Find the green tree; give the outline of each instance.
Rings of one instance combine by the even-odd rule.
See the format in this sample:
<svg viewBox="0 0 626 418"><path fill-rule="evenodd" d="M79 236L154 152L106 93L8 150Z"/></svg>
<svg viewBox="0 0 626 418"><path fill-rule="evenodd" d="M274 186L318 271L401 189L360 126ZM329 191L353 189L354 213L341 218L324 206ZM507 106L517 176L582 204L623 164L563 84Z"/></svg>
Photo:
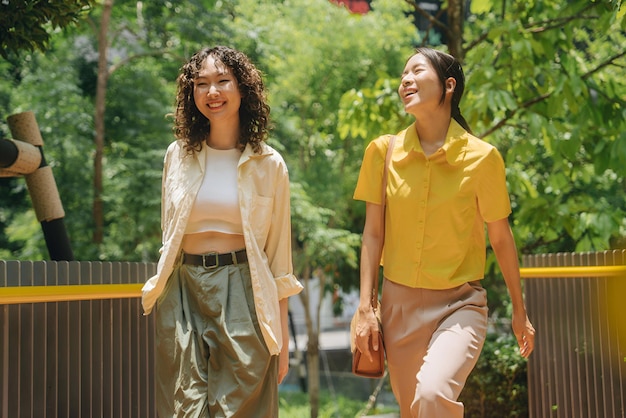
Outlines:
<svg viewBox="0 0 626 418"><path fill-rule="evenodd" d="M65 222L74 249L79 251L88 243L80 231L89 230L90 216L85 210L85 204L90 195L89 181L92 177L92 171L88 163L92 148L89 138L93 128L91 116L88 112L91 107L89 99L84 97L76 82L77 76L72 64L73 55L72 45L60 38L53 38L48 54L25 54L26 59L13 68L14 78L2 83L4 93L8 95L7 106L4 110L8 115L33 110L43 137L45 157L52 169L66 215ZM47 254L40 226L35 218L31 203L26 193L21 193L22 201L11 201L10 211L3 203L2 209L7 211L8 241L12 243L8 248L14 251L11 258L26 259L45 259ZM5 179L18 190L25 190L24 178Z"/></svg>
<svg viewBox="0 0 626 418"><path fill-rule="evenodd" d="M131 61L145 57L171 55L176 53L175 49L168 46L176 39L167 35L171 33L164 23L164 15L170 16L178 14L170 2L158 3L159 9L153 3L144 9L143 2L123 0L114 8L114 0L104 0L101 8L91 15L88 20L91 24L97 44L97 59L94 120L95 127L94 138L95 149L94 158L94 177L93 218L94 222L93 241L96 246L103 244L105 219L103 179L103 163L106 135L105 115L107 104L107 84L113 72ZM214 5L211 1L188 2L185 11L198 10ZM117 60L109 59L110 49L117 47ZM151 32L152 28L159 32Z"/></svg>
<svg viewBox="0 0 626 418"><path fill-rule="evenodd" d="M266 73L272 108L272 116L276 127L272 141L285 155L292 183L292 215L294 234L294 262L298 277L304 282L305 290L300 296L305 308L305 319L308 337L307 354L311 416L317 416L319 408L319 342L320 306L310 306L311 297L309 281L314 278L319 280L320 298L337 284L353 288L358 285L358 254L362 224L354 218L362 219L364 208L353 205L351 197L362 153L362 142L339 137L338 113L343 94L353 88L366 88L373 85L378 78L398 73L416 35L415 27L405 13L407 6L395 1L380 1L375 3L374 11L366 15L351 15L346 9L325 1L311 1L298 0L287 3L241 0L237 8L233 25L238 47L251 54Z"/></svg>
<svg viewBox="0 0 626 418"><path fill-rule="evenodd" d="M462 34L460 55L464 62L467 84L461 108L476 134L497 146L505 158L513 211L510 218L520 253L603 250L623 244L626 233L626 116L626 83L623 70L626 63L624 45L626 41L624 11L617 2L562 1L558 0L519 3L502 0L478 0L472 2L472 9ZM340 133L347 138L355 137L367 142L379 131L396 132L396 117L367 118L379 112L392 113L395 94L386 87L387 79L381 79L373 91L364 89L348 92L342 101ZM487 271L488 288L498 316L506 309L504 286L496 271L495 257L489 252Z"/></svg>
<svg viewBox="0 0 626 418"><path fill-rule="evenodd" d="M72 29L52 37L47 54L27 53L19 60L13 58L5 64L9 70L1 85L4 109L8 115L23 110L34 110L42 130L48 131L52 125L65 140L60 143L54 138L45 138L47 156L53 167L60 188L69 190L61 195L67 211L66 223L77 259L138 260L155 260L160 242L159 202L162 161L166 146L172 140L171 123L165 116L173 110L174 86L178 69L189 55L209 36L214 40L225 39L229 36L222 21L227 12L223 10L212 10L213 0L188 1L185 8L173 7L171 2L141 2L129 0L106 2L110 16L108 28L103 24L104 5L96 6ZM27 232L22 228L11 228L11 248L39 248L40 234ZM59 166L71 166L80 180L80 186L57 173ZM73 115L77 111L81 113L75 120L87 120L87 128L78 132L65 115ZM30 251L26 253L17 250L13 258L45 258L45 252ZM80 153L59 153L60 147L72 148L72 144L81 144ZM14 212L8 211L6 228L15 224ZM80 97L81 105L76 109L70 107L75 94ZM91 207L93 202L96 210L88 216L85 208ZM181 32L193 39L189 40L180 37ZM16 199L28 199L22 192ZM91 136L91 145L83 140ZM94 164L90 167L84 165L90 161Z"/></svg>
<svg viewBox="0 0 626 418"><path fill-rule="evenodd" d="M506 158L514 208L513 223L523 253L600 250L607 249L625 233L626 173L625 95L626 87L623 68L626 64L625 35L626 20L614 2L553 1L536 4L483 3L487 10L478 9L466 33L467 44L468 80L470 86L465 102L468 116L479 134L498 146Z"/></svg>
<svg viewBox="0 0 626 418"><path fill-rule="evenodd" d="M9 76L4 80L0 81L0 91L2 95L1 115L11 114L10 107L9 93L18 82L20 77L17 71L18 56L22 53L37 50L43 51L47 48L52 30L68 27L77 22L82 14L88 10L92 2L88 0L67 0L54 2L46 1L13 1L0 3L0 55L5 61L0 61L2 67L2 73ZM4 197L3 202L11 208L0 207L0 232L9 226L14 216L28 218L26 192L23 182L15 178L5 178L0 183L0 192ZM26 239L31 235L40 236L32 231L33 227L38 221L31 215L30 221L19 221L22 226L31 225L26 228L12 228L14 238L10 239L4 234L0 234L0 258L9 258L12 250L19 248L20 236ZM31 250L24 250L28 254L33 254L36 258L40 251L41 245L34 245ZM9 137L6 126L0 122L0 137Z"/></svg>
<svg viewBox="0 0 626 418"><path fill-rule="evenodd" d="M93 1L87 0L69 0L57 1L27 0L25 1L8 1L0 3L0 56L6 59L12 54L17 54L23 51L45 50L51 35L51 29L63 28L77 22L81 15L88 10Z"/></svg>

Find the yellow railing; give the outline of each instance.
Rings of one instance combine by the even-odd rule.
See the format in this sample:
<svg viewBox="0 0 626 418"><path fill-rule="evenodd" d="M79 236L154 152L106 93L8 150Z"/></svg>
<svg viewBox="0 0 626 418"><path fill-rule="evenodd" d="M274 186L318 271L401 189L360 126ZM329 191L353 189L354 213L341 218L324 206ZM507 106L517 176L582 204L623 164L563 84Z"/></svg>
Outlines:
<svg viewBox="0 0 626 418"><path fill-rule="evenodd" d="M613 277L626 275L626 265L621 265L617 266L578 266L556 267L534 267L520 268L520 274L522 278L561 278L584 277Z"/></svg>
<svg viewBox="0 0 626 418"><path fill-rule="evenodd" d="M144 284L109 284L85 285L36 286L0 287L0 304L10 304L88 300L116 299L127 298L137 298L141 296L141 288ZM525 279L540 278L587 277L613 277L626 275L626 265L619 266L537 267L520 268L520 276Z"/></svg>
<svg viewBox="0 0 626 418"><path fill-rule="evenodd" d="M53 302L87 300L115 299L126 298L137 298L141 296L141 289L144 283L134 284L113 284L79 285L39 286L26 286L4 287L0 287L0 305L5 304L35 303L38 302Z"/></svg>

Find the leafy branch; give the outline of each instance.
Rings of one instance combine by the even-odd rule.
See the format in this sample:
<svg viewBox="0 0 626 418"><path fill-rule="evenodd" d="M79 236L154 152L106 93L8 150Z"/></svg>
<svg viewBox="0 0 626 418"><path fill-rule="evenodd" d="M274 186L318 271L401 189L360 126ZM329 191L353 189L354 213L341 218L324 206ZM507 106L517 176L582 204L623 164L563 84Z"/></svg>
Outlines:
<svg viewBox="0 0 626 418"><path fill-rule="evenodd" d="M520 32L526 31L537 34L546 32L549 30L560 29L568 24L576 21L596 19L596 16L582 14L597 5L594 3L590 3L580 11L570 16L566 16L553 19L548 19L540 22L536 22L523 26ZM465 50L466 52L472 49L487 39L489 35L489 29L481 34L466 46Z"/></svg>
<svg viewBox="0 0 626 418"><path fill-rule="evenodd" d="M572 22L579 20L586 20L597 19L597 16L583 14L598 5L595 3L591 2L581 10L570 16L566 16L545 20L541 22L537 22L532 25L526 26L523 28L533 33L539 33L554 29L559 29Z"/></svg>
<svg viewBox="0 0 626 418"><path fill-rule="evenodd" d="M549 92L531 99L521 104L515 109L510 110L505 117L500 120L494 125L478 136L482 137L487 136L503 127L520 111L526 109L551 97L554 92ZM608 58L599 64L593 69L587 72L581 76L581 79L585 80L595 73L601 70L601 69L610 65L620 58L626 55L626 50L619 53Z"/></svg>
<svg viewBox="0 0 626 418"><path fill-rule="evenodd" d="M622 52L615 55L609 58L597 66L597 67L581 76L582 79L586 79L595 73L606 67L615 63L615 61L622 57L626 55L626 50L623 50ZM620 67L624 67L619 65L618 65Z"/></svg>

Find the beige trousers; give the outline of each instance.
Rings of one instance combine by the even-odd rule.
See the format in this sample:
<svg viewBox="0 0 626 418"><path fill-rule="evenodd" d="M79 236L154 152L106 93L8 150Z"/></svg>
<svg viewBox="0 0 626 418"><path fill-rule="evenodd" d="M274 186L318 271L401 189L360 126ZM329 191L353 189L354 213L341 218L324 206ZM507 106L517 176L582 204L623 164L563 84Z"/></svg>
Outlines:
<svg viewBox="0 0 626 418"><path fill-rule="evenodd" d="M270 355L262 336L257 320L248 263L209 269L199 266L183 265L176 267L157 306L156 315L156 357L155 361L157 412L160 418L184 417L203 418L211 417L258 418L278 418L278 357Z"/></svg>
<svg viewBox="0 0 626 418"><path fill-rule="evenodd" d="M408 287L385 280L383 284L381 313L388 369L393 392L400 406L402 418L463 418L463 404L457 401L466 380L477 361L485 339L487 327L487 316L486 293L478 282L467 283L456 288L444 290L432 290Z"/></svg>

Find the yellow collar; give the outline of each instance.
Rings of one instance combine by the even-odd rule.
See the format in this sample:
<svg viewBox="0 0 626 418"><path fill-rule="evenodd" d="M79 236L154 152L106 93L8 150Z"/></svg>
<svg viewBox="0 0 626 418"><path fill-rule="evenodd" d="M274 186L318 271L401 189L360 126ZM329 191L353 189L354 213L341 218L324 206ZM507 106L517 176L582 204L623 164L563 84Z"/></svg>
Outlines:
<svg viewBox="0 0 626 418"><path fill-rule="evenodd" d="M446 158L449 164L454 165L459 164L463 159L466 151L466 147L470 134L452 118L450 123L444 144L442 148L446 155ZM401 160L405 158L413 151L420 153L424 153L415 128L415 122L406 129L398 133L398 137L402 138L402 147L398 149L399 147L394 150L394 159Z"/></svg>

